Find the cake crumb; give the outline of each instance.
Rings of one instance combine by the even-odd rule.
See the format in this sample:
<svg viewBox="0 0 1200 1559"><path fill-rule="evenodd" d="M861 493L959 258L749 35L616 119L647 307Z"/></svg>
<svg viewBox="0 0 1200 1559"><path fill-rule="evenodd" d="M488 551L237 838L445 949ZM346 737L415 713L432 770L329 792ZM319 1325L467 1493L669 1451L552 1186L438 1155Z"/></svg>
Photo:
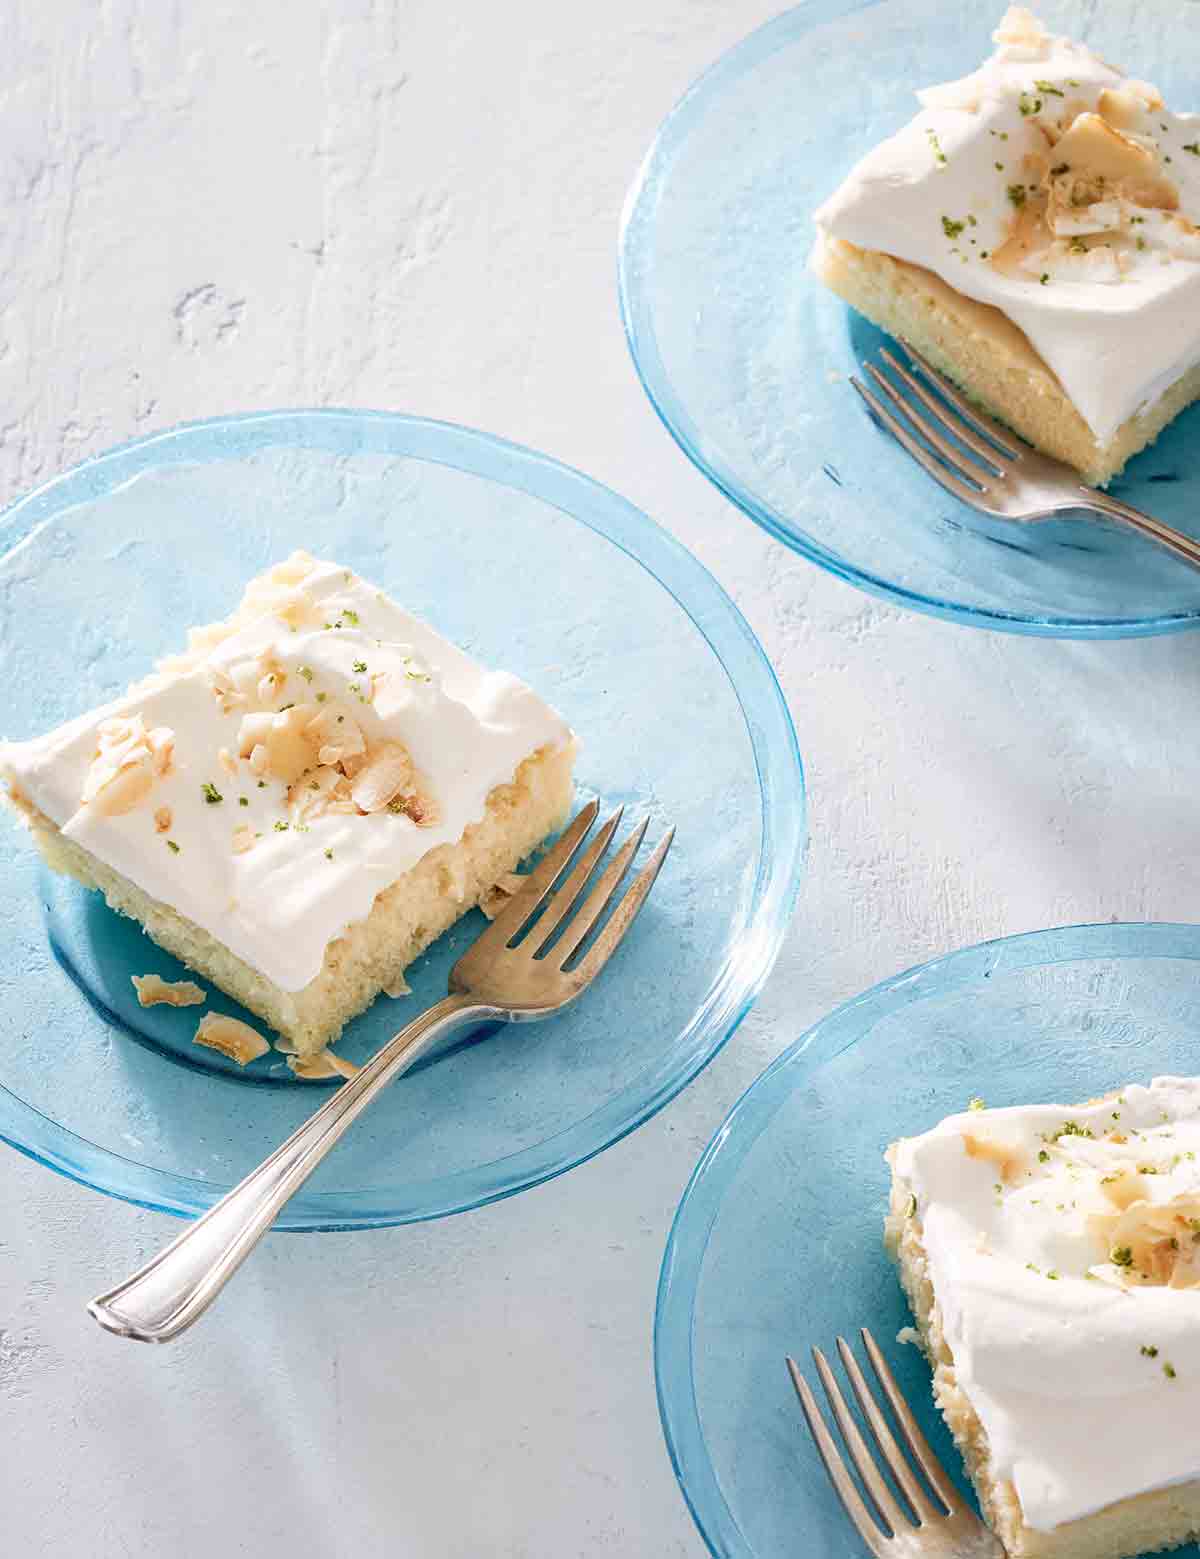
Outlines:
<svg viewBox="0 0 1200 1559"><path fill-rule="evenodd" d="M488 920L494 920L501 911L520 890L527 878L516 873L506 873L484 893L479 902L479 907Z"/></svg>
<svg viewBox="0 0 1200 1559"><path fill-rule="evenodd" d="M147 730L141 715L105 720L98 728L96 751L86 775L80 805L91 807L97 816L116 817L130 812L146 798L156 781L171 772L175 732L165 726Z"/></svg>

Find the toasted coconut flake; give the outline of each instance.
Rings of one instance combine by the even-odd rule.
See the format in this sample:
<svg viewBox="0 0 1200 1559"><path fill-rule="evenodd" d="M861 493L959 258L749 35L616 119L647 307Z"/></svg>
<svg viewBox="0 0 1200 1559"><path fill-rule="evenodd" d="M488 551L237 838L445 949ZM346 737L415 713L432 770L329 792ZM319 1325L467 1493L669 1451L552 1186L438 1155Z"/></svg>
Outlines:
<svg viewBox="0 0 1200 1559"><path fill-rule="evenodd" d="M210 688L222 714L229 715L238 707L246 702L245 696L229 675L217 668L208 666L206 672ZM167 671L181 671L189 668L196 655L203 652L203 647L198 643L193 643L191 652L187 655L165 659L159 662L160 669ZM188 635L191 644L194 630Z"/></svg>
<svg viewBox="0 0 1200 1559"><path fill-rule="evenodd" d="M1148 113L1163 111L1164 102L1156 87L1143 81L1128 79L1117 88L1102 88L1098 95L1097 108L1101 116L1115 129L1136 132L1140 130Z"/></svg>
<svg viewBox="0 0 1200 1559"><path fill-rule="evenodd" d="M174 745L174 733L168 726L154 727L148 734L148 741L152 755L152 768L156 777L164 777L170 773L173 767Z"/></svg>
<svg viewBox="0 0 1200 1559"><path fill-rule="evenodd" d="M1123 131L1138 131L1147 105L1134 93L1124 88L1102 88L1097 98L1097 111L1110 127Z"/></svg>
<svg viewBox="0 0 1200 1559"><path fill-rule="evenodd" d="M231 701L240 700L242 696L236 684L228 674L219 668L210 665L205 667L205 675L211 692L216 702L222 706ZM173 664L169 659L159 663L162 668L174 669ZM176 658L185 662L192 657L186 656Z"/></svg>
<svg viewBox="0 0 1200 1559"><path fill-rule="evenodd" d="M1084 113L1079 115L1057 143L1053 153L1059 164L1065 164L1074 183L1070 199L1083 204L1087 197L1108 199L1118 194L1137 206L1173 210L1179 207L1178 188L1162 171L1155 151L1141 141L1108 123L1099 113Z"/></svg>
<svg viewBox="0 0 1200 1559"><path fill-rule="evenodd" d="M306 1080L325 1080L340 1076L345 1079L351 1078L360 1070L357 1066L332 1052L327 1048L314 1056L303 1057L295 1054L288 1054L286 1063L296 1075Z"/></svg>
<svg viewBox="0 0 1200 1559"><path fill-rule="evenodd" d="M353 716L343 705L328 704L320 708L306 726L306 733L317 748L336 747L342 750L346 756L363 754L366 748L361 728Z"/></svg>
<svg viewBox="0 0 1200 1559"><path fill-rule="evenodd" d="M168 727L157 727L148 732L140 714L105 721L98 727L96 751L85 780L80 804L91 807L98 816L119 816L132 810L149 794L155 780L168 772L172 761L174 734Z"/></svg>
<svg viewBox="0 0 1200 1559"><path fill-rule="evenodd" d="M139 805L149 794L155 780L148 759L143 762L126 766L102 780L87 802L97 815L112 817L126 814Z"/></svg>
<svg viewBox="0 0 1200 1559"><path fill-rule="evenodd" d="M244 1066L266 1053L270 1048L268 1041L253 1028L237 1019L225 1015L209 1013L202 1019L194 1036L193 1042L213 1049Z"/></svg>
<svg viewBox="0 0 1200 1559"><path fill-rule="evenodd" d="M255 713L244 716L239 729L239 754L250 759L252 770L258 775L267 774L290 786L315 760L315 745L305 731L315 706L308 704L298 704L277 713Z"/></svg>
<svg viewBox="0 0 1200 1559"><path fill-rule="evenodd" d="M269 712L256 712L243 716L239 726L238 741L239 757L250 757L255 747L264 747L271 733L274 716Z"/></svg>
<svg viewBox="0 0 1200 1559"><path fill-rule="evenodd" d="M1106 1259L1091 1270L1105 1281L1130 1289L1153 1286L1190 1289L1200 1287L1200 1192L1188 1191L1158 1204L1142 1198L1111 1214L1092 1214L1088 1221L1089 1232L1100 1246Z"/></svg>
<svg viewBox="0 0 1200 1559"><path fill-rule="evenodd" d="M165 833L171 828L173 820L173 812L169 807L163 806L157 809L154 815L155 830L159 833Z"/></svg>
<svg viewBox="0 0 1200 1559"><path fill-rule="evenodd" d="M287 802L294 821L310 822L320 817L327 811L335 809L334 802L345 800L350 810L357 812L349 798L349 786L337 768L324 764L320 764L314 768L305 771L288 790Z"/></svg>
<svg viewBox="0 0 1200 1559"><path fill-rule="evenodd" d="M972 1132L963 1132L962 1136L965 1150L968 1157L995 1163L1002 1182L1008 1183L1025 1168L1025 1156L1021 1149L1013 1145Z"/></svg>
<svg viewBox="0 0 1200 1559"><path fill-rule="evenodd" d="M355 803L364 813L370 814L384 811L396 797L404 794L412 787L414 779L413 765L407 749L400 742L384 741L369 750L366 761L355 776L351 788L351 796Z"/></svg>
<svg viewBox="0 0 1200 1559"><path fill-rule="evenodd" d="M153 973L142 976L130 976L136 990L139 1003L143 1008L165 1003L176 1008L203 1004L207 998L202 988L190 981L166 982L159 975Z"/></svg>

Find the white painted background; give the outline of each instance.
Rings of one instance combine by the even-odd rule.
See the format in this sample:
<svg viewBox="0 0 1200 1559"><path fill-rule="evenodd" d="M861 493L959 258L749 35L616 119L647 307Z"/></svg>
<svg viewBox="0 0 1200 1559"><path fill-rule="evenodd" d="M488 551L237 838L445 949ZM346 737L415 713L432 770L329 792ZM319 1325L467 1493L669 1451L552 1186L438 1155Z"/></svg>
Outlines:
<svg viewBox="0 0 1200 1559"><path fill-rule="evenodd" d="M254 0L10 0L0 15L0 499L130 436L224 410L332 404L394 408L465 422L538 447L616 487L689 544L732 592L766 645L791 701L810 777L813 833L809 873L788 945L764 996L727 1051L679 1101L601 1159L521 1198L444 1223L391 1231L269 1240L206 1322L171 1348L150 1350L106 1337L85 1317L82 1301L163 1243L172 1222L104 1200L4 1151L0 1156L0 1554L54 1558L450 1559L703 1554L663 1452L654 1400L649 1334L658 1265L673 1209L697 1155L734 1099L776 1053L833 1003L914 961L977 938L1081 919L1194 918L1198 905L1196 696L1200 675L1194 638L1084 647L974 633L884 608L771 544L711 490L661 430L636 382L618 323L614 283L616 224L625 189L662 116L700 70L777 8L770 0Z"/></svg>

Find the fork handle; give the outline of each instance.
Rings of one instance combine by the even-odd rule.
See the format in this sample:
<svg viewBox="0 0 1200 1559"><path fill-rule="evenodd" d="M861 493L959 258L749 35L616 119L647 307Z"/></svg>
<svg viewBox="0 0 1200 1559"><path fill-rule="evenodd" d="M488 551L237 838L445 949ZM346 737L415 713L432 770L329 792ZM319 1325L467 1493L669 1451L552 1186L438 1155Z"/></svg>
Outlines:
<svg viewBox="0 0 1200 1559"><path fill-rule="evenodd" d="M400 1031L267 1159L129 1279L91 1302L87 1310L104 1329L121 1336L149 1342L167 1342L181 1333L205 1311L266 1232L280 1210L330 1152L355 1119L385 1087L451 1031L498 1016L495 1009L463 994L443 999Z"/></svg>
<svg viewBox="0 0 1200 1559"><path fill-rule="evenodd" d="M1200 567L1200 542L1100 490L1083 486L1082 491L1088 508L1124 523L1158 543L1185 561L1196 567Z"/></svg>

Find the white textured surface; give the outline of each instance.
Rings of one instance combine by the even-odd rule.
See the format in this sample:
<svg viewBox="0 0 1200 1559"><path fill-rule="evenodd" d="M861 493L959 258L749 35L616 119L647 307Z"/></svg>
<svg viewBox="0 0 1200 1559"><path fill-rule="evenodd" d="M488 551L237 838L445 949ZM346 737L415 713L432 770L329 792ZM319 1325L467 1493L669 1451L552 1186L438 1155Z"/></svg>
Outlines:
<svg viewBox="0 0 1200 1559"><path fill-rule="evenodd" d="M49 1559L225 1555L432 1559L703 1554L661 1449L649 1353L654 1285L671 1214L700 1149L737 1095L779 1050L834 1002L916 960L981 937L1088 918L1194 918L1200 893L1194 822L1199 775L1192 715L1200 674L1194 637L1087 647L992 636L909 616L866 598L770 543L724 503L673 447L635 383L613 297L616 224L623 192L661 117L698 71L777 7L765 0L611 0L601 7L518 0L504 7L412 0L180 4L180 0L16 0L1 33L0 488L5 498L105 445L184 419L237 408L332 403L393 407L470 423L545 449L618 488L690 544L738 599L773 659L792 703L809 770L813 831L810 871L791 937L770 986L728 1050L674 1106L597 1161L521 1198L441 1224L378 1233L270 1239L196 1332L157 1352L107 1338L85 1317L82 1301L160 1246L174 1225L78 1188L8 1152L0 1156L0 1547Z"/></svg>

